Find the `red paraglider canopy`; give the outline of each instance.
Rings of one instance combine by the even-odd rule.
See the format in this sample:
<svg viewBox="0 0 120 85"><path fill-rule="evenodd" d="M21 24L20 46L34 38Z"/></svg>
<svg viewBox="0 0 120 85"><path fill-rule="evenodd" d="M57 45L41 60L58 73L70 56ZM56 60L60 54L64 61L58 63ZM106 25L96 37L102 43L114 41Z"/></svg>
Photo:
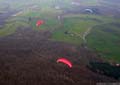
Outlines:
<svg viewBox="0 0 120 85"><path fill-rule="evenodd" d="M37 27L43 24L45 22L42 20L38 20L36 23L36 25Z"/></svg>
<svg viewBox="0 0 120 85"><path fill-rule="evenodd" d="M72 64L68 59L64 58L60 58L56 61L59 62L63 63L67 65L71 68L72 68Z"/></svg>

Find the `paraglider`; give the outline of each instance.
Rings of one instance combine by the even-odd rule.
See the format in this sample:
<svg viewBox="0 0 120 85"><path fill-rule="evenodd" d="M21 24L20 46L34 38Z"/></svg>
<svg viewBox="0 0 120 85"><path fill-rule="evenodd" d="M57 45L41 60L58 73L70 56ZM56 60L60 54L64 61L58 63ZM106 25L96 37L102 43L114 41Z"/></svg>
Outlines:
<svg viewBox="0 0 120 85"><path fill-rule="evenodd" d="M38 27L40 26L45 22L43 20L38 20L36 23L37 28Z"/></svg>
<svg viewBox="0 0 120 85"><path fill-rule="evenodd" d="M92 13L93 13L93 10L91 9L85 9L85 12Z"/></svg>
<svg viewBox="0 0 120 85"><path fill-rule="evenodd" d="M63 63L69 66L69 68L72 68L72 64L68 59L64 58L61 58L57 59L57 62L60 63L58 62Z"/></svg>

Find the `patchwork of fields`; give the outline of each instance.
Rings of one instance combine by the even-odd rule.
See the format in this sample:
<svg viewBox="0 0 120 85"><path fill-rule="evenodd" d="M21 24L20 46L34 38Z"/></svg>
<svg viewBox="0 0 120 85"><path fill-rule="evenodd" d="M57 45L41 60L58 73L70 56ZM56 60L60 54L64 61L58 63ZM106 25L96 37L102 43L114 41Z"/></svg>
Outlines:
<svg viewBox="0 0 120 85"><path fill-rule="evenodd" d="M57 9L52 5L57 3L55 2L51 0L50 3L45 0L43 4L33 3L36 4L29 7L29 5L24 8L20 8L23 9L23 10L16 13L16 15L12 16L5 20L6 24L0 29L0 37L4 36L8 36L16 32L17 29L22 27L25 28L32 28L37 31L46 30L50 31L51 33L50 40L55 41L63 42L73 44L79 46L86 41L87 46L92 49L101 54L101 56L108 60L115 62L114 61L120 62L120 57L119 59L120 53L119 54L120 48L120 24L120 19L117 19L111 16L98 15L92 14L82 14L64 13L65 10L73 7L75 6L70 7L71 5L69 4L73 1L72 0L70 1L66 0L64 5L61 7ZM98 0L94 0L90 2L82 1L83 2L79 2L83 5L89 6L96 5L100 5ZM44 20L45 22L44 24L39 27L36 27L36 21L39 20ZM14 2L13 6L16 6L16 8L22 7L24 5L22 4L16 5ZM62 4L63 3L58 0L59 3ZM87 33L85 32L90 31ZM28 19L30 18L31 20Z"/></svg>

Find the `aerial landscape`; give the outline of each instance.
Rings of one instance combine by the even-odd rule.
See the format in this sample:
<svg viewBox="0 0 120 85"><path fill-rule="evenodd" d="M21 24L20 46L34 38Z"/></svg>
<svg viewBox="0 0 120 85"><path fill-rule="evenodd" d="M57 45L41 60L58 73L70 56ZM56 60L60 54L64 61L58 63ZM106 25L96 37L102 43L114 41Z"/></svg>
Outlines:
<svg viewBox="0 0 120 85"><path fill-rule="evenodd" d="M120 4L119 6L120 0L0 0L0 85L102 85L99 83L120 83Z"/></svg>

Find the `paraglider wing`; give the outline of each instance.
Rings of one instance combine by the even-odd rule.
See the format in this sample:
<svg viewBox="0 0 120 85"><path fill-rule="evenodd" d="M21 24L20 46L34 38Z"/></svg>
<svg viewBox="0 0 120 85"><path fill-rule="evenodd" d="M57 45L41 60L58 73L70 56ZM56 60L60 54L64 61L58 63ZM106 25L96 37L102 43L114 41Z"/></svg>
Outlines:
<svg viewBox="0 0 120 85"><path fill-rule="evenodd" d="M72 68L72 64L68 59L64 58L60 58L56 61L59 62L63 63L67 65L71 68Z"/></svg>
<svg viewBox="0 0 120 85"><path fill-rule="evenodd" d="M43 20L39 20L36 22L36 26L39 26L43 24L45 22Z"/></svg>
<svg viewBox="0 0 120 85"><path fill-rule="evenodd" d="M85 9L86 12L93 13L93 10L91 9Z"/></svg>

